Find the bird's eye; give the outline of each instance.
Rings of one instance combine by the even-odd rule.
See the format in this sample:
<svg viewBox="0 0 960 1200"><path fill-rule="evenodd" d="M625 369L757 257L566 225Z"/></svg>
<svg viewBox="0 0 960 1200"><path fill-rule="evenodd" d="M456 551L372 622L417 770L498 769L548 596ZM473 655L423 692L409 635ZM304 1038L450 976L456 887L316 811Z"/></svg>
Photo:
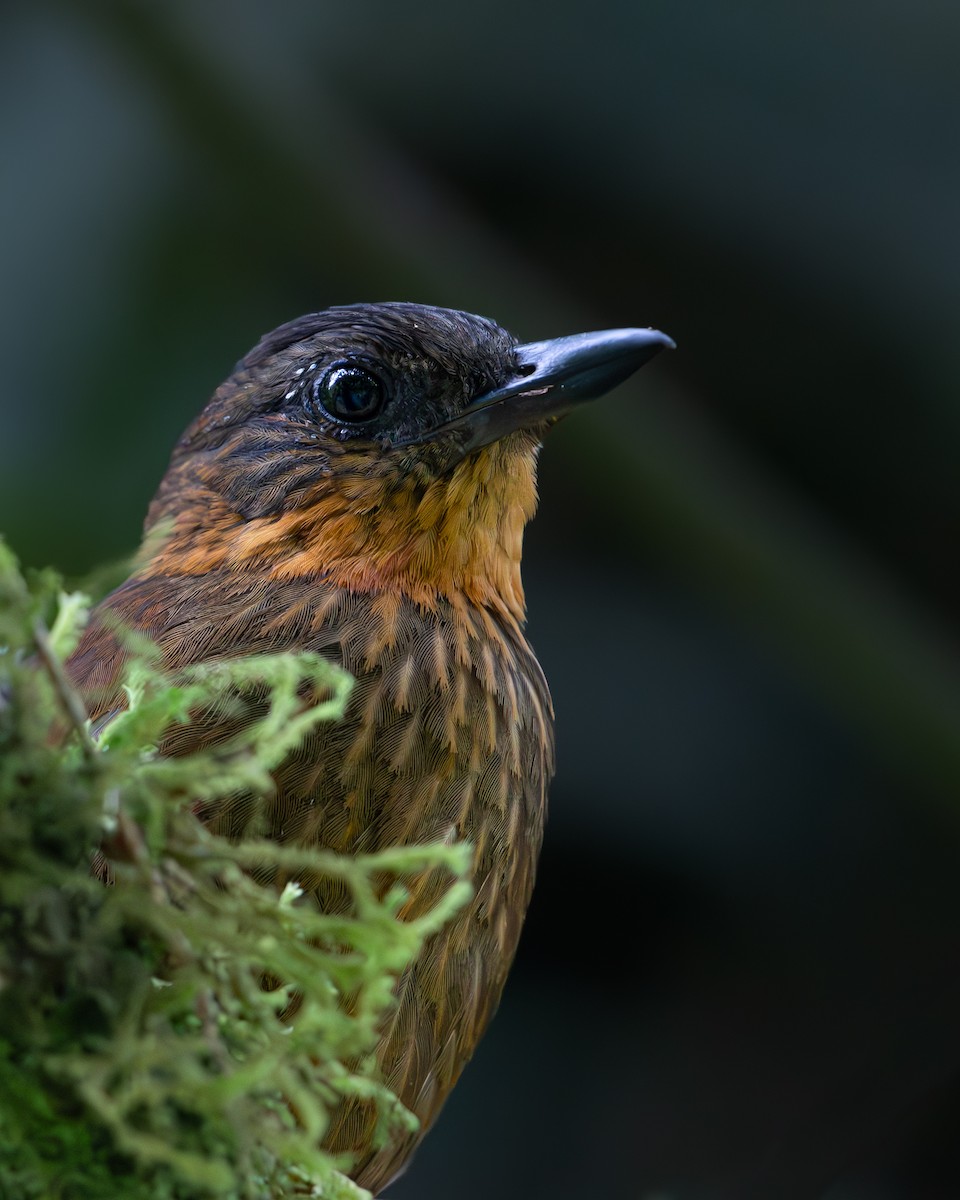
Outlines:
<svg viewBox="0 0 960 1200"><path fill-rule="evenodd" d="M363 422L371 419L380 413L385 406L387 394L383 381L369 369L353 364L341 364L334 366L318 379L314 392L315 401L326 414L335 420L349 422Z"/></svg>

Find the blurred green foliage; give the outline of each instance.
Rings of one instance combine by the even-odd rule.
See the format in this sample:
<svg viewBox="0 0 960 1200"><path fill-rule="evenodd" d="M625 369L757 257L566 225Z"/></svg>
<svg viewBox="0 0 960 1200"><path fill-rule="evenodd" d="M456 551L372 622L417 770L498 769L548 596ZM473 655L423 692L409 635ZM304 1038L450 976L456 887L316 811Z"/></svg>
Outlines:
<svg viewBox="0 0 960 1200"><path fill-rule="evenodd" d="M124 680L127 703L94 741L60 665L75 643L86 615L83 596L62 594L52 571L24 579L10 551L0 542L0 1195L9 1200L272 1198L296 1194L343 1198L366 1196L339 1172L350 1166L320 1149L330 1113L342 1096L364 1097L379 1107L383 1133L414 1120L378 1081L373 1051L397 976L467 896L468 847L410 847L353 859L254 839L237 846L209 833L193 814L193 806L244 792L262 796L270 787L269 769L318 721L338 719L353 681L316 655L253 657L167 676L142 638ZM162 732L204 703L226 704L250 686L266 692L269 710L226 744L172 760L155 750ZM292 881L280 893L247 873L256 868L278 868L291 881L304 871L338 880L351 900L344 914L321 914ZM432 910L412 921L398 920L407 878L430 868L446 871L450 883ZM99 843L109 848L114 886L105 886L91 873L90 858ZM304 709L304 685L328 697Z"/></svg>

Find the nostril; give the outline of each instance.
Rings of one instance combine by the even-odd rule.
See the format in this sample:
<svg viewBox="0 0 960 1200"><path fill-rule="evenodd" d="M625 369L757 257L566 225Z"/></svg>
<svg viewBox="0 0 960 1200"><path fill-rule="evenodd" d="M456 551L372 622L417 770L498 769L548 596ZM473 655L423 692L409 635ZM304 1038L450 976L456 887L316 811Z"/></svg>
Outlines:
<svg viewBox="0 0 960 1200"><path fill-rule="evenodd" d="M526 377L532 374L536 371L537 367L535 363L523 363L518 367L517 374L521 377Z"/></svg>

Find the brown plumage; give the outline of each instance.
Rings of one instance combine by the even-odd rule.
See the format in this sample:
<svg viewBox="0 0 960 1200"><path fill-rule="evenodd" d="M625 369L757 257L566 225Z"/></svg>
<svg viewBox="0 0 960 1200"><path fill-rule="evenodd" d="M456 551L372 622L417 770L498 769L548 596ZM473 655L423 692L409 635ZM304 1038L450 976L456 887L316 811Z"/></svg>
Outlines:
<svg viewBox="0 0 960 1200"><path fill-rule="evenodd" d="M97 610L151 635L170 667L267 650L310 649L343 664L358 680L343 722L322 725L275 771L276 789L256 815L272 838L352 852L445 839L469 840L475 847L474 900L434 938L397 984L397 1003L378 1052L385 1079L422 1123L419 1132L372 1151L373 1114L359 1103L341 1106L328 1140L332 1149L356 1154L355 1180L376 1192L395 1176L435 1117L496 1008L530 898L553 765L552 708L546 682L523 632L525 614L520 565L523 528L536 508L535 459L544 430L574 403L599 394L627 376L670 340L649 330L619 330L523 346L494 323L462 313L402 303L333 308L281 326L248 355L181 439L149 512L136 573ZM95 720L117 707L123 652L106 621L94 620L69 666ZM201 716L170 734L163 749L173 755L227 736L222 717ZM254 805L239 800L203 818L230 836L241 836L254 817ZM413 883L407 913L428 901L438 881L426 875ZM337 903L321 881L308 881L322 905Z"/></svg>

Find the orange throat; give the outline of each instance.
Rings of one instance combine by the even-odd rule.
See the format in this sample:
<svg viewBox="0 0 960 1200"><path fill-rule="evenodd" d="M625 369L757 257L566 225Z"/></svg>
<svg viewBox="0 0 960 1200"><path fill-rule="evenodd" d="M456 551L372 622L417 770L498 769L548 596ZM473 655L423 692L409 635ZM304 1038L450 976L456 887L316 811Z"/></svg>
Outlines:
<svg viewBox="0 0 960 1200"><path fill-rule="evenodd" d="M525 604L520 570L524 527L536 509L536 441L510 438L471 453L446 474L426 481L411 472L353 470L322 481L277 514L247 519L234 512L209 484L188 487L175 516L149 528L141 553L141 575L193 575L219 569L254 571L279 581L312 576L358 592L398 591L421 606L434 607L441 598L492 610L517 623L524 621Z"/></svg>

